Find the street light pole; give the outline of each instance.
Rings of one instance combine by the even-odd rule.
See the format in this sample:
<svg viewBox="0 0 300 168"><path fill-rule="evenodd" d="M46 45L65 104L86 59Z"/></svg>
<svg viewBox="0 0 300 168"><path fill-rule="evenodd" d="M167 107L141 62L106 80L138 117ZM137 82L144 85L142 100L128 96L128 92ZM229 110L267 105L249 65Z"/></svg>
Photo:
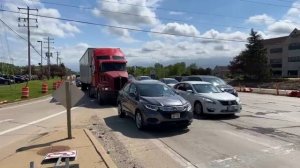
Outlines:
<svg viewBox="0 0 300 168"><path fill-rule="evenodd" d="M42 62L43 58L43 41L42 41L38 40L40 41L36 41L40 43L41 49L40 48L41 52L41 68L42 66L43 62L42 64L43 60Z"/></svg>

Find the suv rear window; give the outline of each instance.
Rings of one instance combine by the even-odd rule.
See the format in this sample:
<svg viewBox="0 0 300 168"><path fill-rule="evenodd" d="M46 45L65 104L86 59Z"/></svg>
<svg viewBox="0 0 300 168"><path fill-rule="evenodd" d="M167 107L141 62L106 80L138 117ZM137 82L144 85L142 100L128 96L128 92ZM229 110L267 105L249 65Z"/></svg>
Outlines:
<svg viewBox="0 0 300 168"><path fill-rule="evenodd" d="M185 77L181 80L184 81L202 81L200 77Z"/></svg>

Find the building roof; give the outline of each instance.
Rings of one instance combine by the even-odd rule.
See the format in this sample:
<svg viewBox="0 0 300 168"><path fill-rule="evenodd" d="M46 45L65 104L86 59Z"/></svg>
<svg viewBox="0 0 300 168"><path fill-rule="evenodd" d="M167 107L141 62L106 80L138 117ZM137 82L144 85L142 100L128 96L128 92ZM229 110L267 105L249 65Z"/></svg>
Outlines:
<svg viewBox="0 0 300 168"><path fill-rule="evenodd" d="M284 36L275 38L265 39L263 40L263 44L279 44L285 41L287 38L292 37L296 37L300 36L300 29L299 31L296 27L288 36Z"/></svg>

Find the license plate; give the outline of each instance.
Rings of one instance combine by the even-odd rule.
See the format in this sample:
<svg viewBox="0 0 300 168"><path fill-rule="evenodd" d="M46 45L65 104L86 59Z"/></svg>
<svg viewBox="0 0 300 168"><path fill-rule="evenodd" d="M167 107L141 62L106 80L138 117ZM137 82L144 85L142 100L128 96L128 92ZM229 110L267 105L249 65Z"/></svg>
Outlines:
<svg viewBox="0 0 300 168"><path fill-rule="evenodd" d="M177 119L180 118L180 113L175 113L171 115L172 120L173 119Z"/></svg>
<svg viewBox="0 0 300 168"><path fill-rule="evenodd" d="M227 109L227 111L232 112L237 111L237 108L239 107L235 106L228 106Z"/></svg>

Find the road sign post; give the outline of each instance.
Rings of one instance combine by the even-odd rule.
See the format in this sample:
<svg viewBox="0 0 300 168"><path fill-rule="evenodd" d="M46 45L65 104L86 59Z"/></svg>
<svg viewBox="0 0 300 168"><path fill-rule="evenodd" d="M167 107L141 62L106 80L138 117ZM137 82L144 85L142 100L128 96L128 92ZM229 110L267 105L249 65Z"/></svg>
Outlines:
<svg viewBox="0 0 300 168"><path fill-rule="evenodd" d="M65 83L58 87L52 94L53 98L57 101L61 103L66 109L67 117L67 123L68 139L72 139L71 124L71 108L77 104L84 97L84 93L81 91L74 85L69 81L65 81Z"/></svg>
<svg viewBox="0 0 300 168"><path fill-rule="evenodd" d="M68 135L68 139L72 139L71 124L71 97L70 90L69 85L70 87L70 82L68 81L65 82L66 99L66 103L67 117L67 125Z"/></svg>

